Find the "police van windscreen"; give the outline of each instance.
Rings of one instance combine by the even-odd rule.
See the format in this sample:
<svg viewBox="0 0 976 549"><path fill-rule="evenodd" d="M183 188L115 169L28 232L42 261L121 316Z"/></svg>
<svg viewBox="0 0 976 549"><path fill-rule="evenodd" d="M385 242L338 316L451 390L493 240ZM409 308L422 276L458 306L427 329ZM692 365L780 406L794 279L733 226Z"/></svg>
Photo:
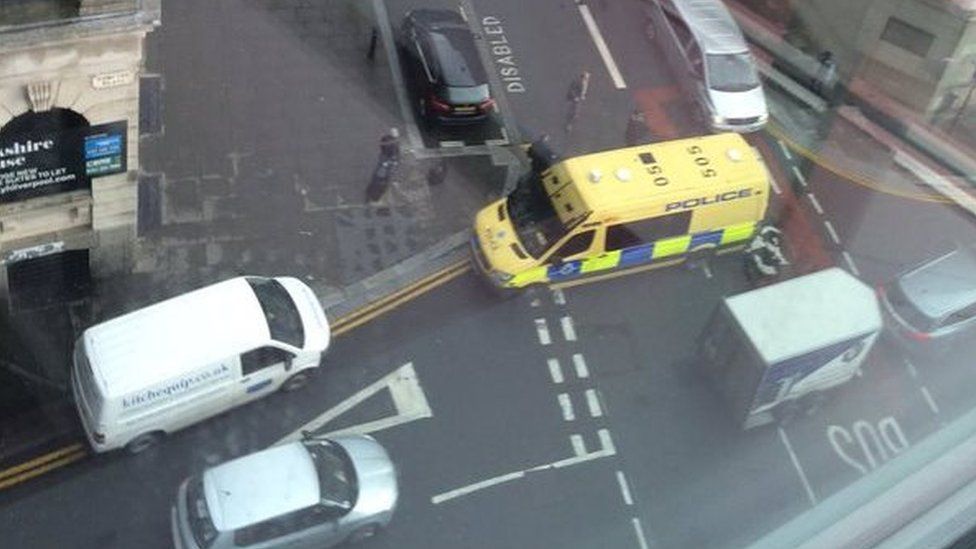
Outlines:
<svg viewBox="0 0 976 549"><path fill-rule="evenodd" d="M248 277L247 280L254 292L266 317L272 339L298 347L304 347L304 331L300 314L294 302L289 294L279 282L273 279L252 277Z"/></svg>
<svg viewBox="0 0 976 549"><path fill-rule="evenodd" d="M760 82L754 66L753 60L748 52L732 54L706 54L706 61L708 68L709 87L713 90L727 92L738 92L751 90L759 86Z"/></svg>
<svg viewBox="0 0 976 549"><path fill-rule="evenodd" d="M566 233L566 228L560 220L549 197L544 190L538 173L531 172L523 176L507 200L508 212L520 242L529 254L538 259L554 243Z"/></svg>

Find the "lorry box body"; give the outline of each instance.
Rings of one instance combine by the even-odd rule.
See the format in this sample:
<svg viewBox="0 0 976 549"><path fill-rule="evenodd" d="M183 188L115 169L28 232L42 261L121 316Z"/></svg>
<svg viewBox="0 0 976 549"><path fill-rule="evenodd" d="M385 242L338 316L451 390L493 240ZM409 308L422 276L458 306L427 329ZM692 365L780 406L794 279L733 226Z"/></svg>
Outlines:
<svg viewBox="0 0 976 549"><path fill-rule="evenodd" d="M787 402L830 389L846 382L856 375L881 329L881 316L875 293L871 288L840 268L833 268L723 299L702 335L702 365L710 381L731 408L737 422L748 428L772 421L775 407Z"/></svg>

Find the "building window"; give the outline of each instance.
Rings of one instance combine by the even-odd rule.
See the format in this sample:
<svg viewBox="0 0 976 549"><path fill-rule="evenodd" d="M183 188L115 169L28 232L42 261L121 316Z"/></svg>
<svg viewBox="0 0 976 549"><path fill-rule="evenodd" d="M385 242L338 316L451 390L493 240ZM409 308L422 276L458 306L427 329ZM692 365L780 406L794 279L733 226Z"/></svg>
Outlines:
<svg viewBox="0 0 976 549"><path fill-rule="evenodd" d="M935 36L919 28L893 17L888 20L880 39L899 47L921 57L926 57L933 43Z"/></svg>

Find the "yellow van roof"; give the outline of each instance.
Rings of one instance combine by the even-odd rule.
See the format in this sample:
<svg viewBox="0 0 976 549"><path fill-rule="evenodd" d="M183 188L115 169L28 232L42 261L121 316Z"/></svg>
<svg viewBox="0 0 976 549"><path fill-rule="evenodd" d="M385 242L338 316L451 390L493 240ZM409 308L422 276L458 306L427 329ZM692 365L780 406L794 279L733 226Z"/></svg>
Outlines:
<svg viewBox="0 0 976 549"><path fill-rule="evenodd" d="M562 188L561 195L566 199L581 202L576 206L588 211L607 211L622 207L629 208L677 194L683 196L697 192L723 191L741 184L756 185L757 179L766 180L766 172L761 159L740 134L724 133L606 151L567 159L552 168L552 174L557 177L556 185L546 185L550 195ZM706 169L715 170L715 177L705 177L702 172ZM574 181L573 193L567 193L567 181ZM560 216L573 217L565 212L566 208L557 208ZM695 145L701 149L700 153L694 150Z"/></svg>

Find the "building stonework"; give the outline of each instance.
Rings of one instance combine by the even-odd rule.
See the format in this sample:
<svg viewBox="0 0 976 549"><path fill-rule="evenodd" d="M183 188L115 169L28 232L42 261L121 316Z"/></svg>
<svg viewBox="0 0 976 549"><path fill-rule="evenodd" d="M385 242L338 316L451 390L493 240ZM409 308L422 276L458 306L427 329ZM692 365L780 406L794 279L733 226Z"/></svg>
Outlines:
<svg viewBox="0 0 976 549"><path fill-rule="evenodd" d="M79 115L91 126L123 121L127 123L125 134L125 172L90 178L90 189L78 189L15 200L0 200L0 301L8 290L7 269L16 261L52 250L89 250L91 272L95 277L127 271L131 268L131 250L136 234L139 161L139 85L144 63L144 39L160 20L159 0L93 1L81 2L81 18L48 26L33 25L22 30L6 28L0 29L0 133L7 124L23 115L70 111L72 117ZM100 15L94 20L84 18L86 13Z"/></svg>

